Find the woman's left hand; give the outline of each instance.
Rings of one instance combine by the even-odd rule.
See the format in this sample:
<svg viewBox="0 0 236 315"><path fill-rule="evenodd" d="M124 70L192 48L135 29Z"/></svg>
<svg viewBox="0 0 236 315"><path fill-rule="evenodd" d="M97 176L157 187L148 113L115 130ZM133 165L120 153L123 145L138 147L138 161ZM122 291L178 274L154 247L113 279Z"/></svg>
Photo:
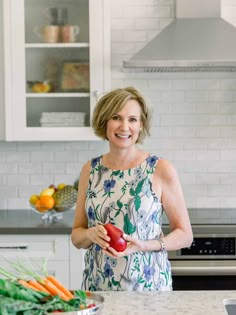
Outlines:
<svg viewBox="0 0 236 315"><path fill-rule="evenodd" d="M125 250L121 252L117 252L114 248L110 247L106 248L108 249L103 249L103 252L109 256L116 258L120 257L127 256L136 252L141 251L142 251L144 241L139 240L129 235L125 234L123 234L123 238L127 241L127 246Z"/></svg>

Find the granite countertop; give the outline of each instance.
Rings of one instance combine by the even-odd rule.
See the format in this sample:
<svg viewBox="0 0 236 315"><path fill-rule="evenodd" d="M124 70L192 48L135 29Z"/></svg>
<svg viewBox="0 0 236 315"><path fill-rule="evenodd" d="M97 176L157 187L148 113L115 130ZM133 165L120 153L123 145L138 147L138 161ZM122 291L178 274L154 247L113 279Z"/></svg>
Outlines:
<svg viewBox="0 0 236 315"><path fill-rule="evenodd" d="M63 220L59 222L54 222L50 223L42 220L41 215L36 213L31 210L23 210L17 209L19 210L0 210L0 234L68 234L68 236L71 232L74 216L74 211L71 210L63 213Z"/></svg>
<svg viewBox="0 0 236 315"><path fill-rule="evenodd" d="M143 292L139 293L135 292L102 292L101 295L103 295L105 300L102 315L177 315L227 315L223 302L223 299L231 298L236 299L236 291L173 291L171 292Z"/></svg>

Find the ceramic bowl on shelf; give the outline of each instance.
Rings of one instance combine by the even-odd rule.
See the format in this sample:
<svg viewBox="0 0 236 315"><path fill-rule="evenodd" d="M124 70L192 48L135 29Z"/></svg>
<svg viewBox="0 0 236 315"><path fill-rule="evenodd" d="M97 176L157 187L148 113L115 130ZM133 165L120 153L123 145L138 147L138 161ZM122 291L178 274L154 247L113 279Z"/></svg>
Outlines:
<svg viewBox="0 0 236 315"><path fill-rule="evenodd" d="M73 206L62 208L61 206L60 210L58 210L54 208L49 209L44 211L39 211L34 205L30 204L30 207L35 213L40 214L43 221L52 222L58 222L62 220L63 218L63 213L70 210L74 210L75 208L75 203L74 206Z"/></svg>

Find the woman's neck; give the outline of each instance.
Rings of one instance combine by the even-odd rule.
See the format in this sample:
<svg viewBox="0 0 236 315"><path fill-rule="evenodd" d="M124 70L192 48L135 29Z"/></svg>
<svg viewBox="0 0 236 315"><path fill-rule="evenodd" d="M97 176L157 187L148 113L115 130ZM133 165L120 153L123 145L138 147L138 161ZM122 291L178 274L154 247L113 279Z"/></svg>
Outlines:
<svg viewBox="0 0 236 315"><path fill-rule="evenodd" d="M137 148L130 150L112 150L103 156L103 163L106 167L114 169L123 169L123 170L135 167L142 163L148 156L149 154L146 152Z"/></svg>

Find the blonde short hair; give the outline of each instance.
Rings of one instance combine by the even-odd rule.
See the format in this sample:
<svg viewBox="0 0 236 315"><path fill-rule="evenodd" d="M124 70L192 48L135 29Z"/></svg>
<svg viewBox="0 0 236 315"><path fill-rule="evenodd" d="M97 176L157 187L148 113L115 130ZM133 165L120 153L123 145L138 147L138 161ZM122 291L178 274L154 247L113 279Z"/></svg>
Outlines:
<svg viewBox="0 0 236 315"><path fill-rule="evenodd" d="M116 113L120 111L124 107L128 100L135 100L139 103L141 110L141 120L143 125L136 143L142 143L142 140L148 135L150 135L150 123L151 111L149 106L142 95L138 90L133 87L127 87L125 88L119 88L111 91L102 96L99 100L94 110L92 118L92 127L96 135L104 140L107 139L106 134L107 121Z"/></svg>

